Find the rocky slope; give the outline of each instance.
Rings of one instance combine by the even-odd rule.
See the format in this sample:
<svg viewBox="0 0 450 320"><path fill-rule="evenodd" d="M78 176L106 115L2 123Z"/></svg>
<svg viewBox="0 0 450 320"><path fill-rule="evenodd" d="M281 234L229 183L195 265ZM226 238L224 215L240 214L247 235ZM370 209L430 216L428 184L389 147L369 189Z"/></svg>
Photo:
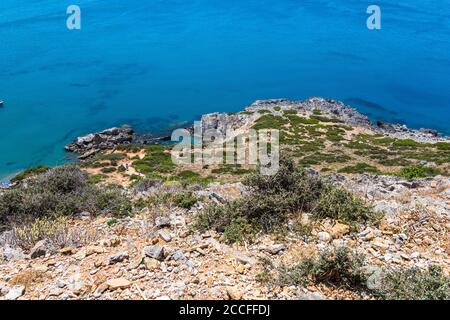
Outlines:
<svg viewBox="0 0 450 320"><path fill-rule="evenodd" d="M314 174L321 174L327 180L352 192L383 215L377 223L359 224L356 228L339 220L328 218L316 219L308 212L301 212L289 222L283 233L259 233L251 240L230 244L223 233L215 230L201 231L193 227L199 215L209 206L218 206L243 197L251 191L240 182L243 175L251 171L251 167L210 166L206 168L174 167L170 161L170 155L165 148L115 144L108 146L109 150L97 151L95 136L77 141L72 149L87 151L96 150L97 154L79 164L90 176L91 182L99 186L121 185L124 193L137 203L128 216L115 216L110 212L97 213L84 211L51 224L51 236L29 241L30 236L20 234L18 225L0 235L0 299L268 299L375 299L370 292L319 282L302 285L281 285L270 281L265 271L267 261L280 270L332 248L347 247L365 256L367 265L373 268L401 270L417 269L423 270L432 265L440 266L448 279L450 268L450 179L448 175L448 137L436 137L433 132L396 129L375 126L355 110L337 101L314 98L298 102L281 99L256 102L238 114L209 114L202 117L203 128L218 128L224 133L229 128L244 130L254 127L274 126L282 131L282 152L289 154ZM189 198L174 202L166 200L173 195L189 193ZM128 130L124 142L129 142L132 132ZM18 184L26 184L32 175ZM358 165L361 161L373 167ZM416 174L428 176L417 178Z"/></svg>

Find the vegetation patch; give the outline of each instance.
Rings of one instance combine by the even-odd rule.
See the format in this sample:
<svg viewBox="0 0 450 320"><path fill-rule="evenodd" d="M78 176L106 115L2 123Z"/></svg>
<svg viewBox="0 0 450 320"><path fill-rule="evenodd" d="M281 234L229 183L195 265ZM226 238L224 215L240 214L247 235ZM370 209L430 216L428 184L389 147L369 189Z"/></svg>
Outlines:
<svg viewBox="0 0 450 320"><path fill-rule="evenodd" d="M440 172L437 168L422 166L418 165L419 166L411 166L403 168L398 174L398 176L408 179L413 180L411 179L416 179L428 177L432 177L437 175L441 173Z"/></svg>
<svg viewBox="0 0 450 320"><path fill-rule="evenodd" d="M248 236L257 232L271 232L285 229L288 218L301 212L310 212L315 219L330 217L351 225L375 220L379 218L368 205L345 190L322 180L319 176L311 174L299 167L295 167L293 161L282 157L278 172L272 176L265 176L255 172L243 182L253 190L249 195L237 200L218 206L211 206L198 215L196 227L202 230L213 229L224 233L225 240L232 242L239 238ZM237 230L246 231L241 235L236 235Z"/></svg>
<svg viewBox="0 0 450 320"><path fill-rule="evenodd" d="M279 271L278 282L281 286L306 286L312 284L322 283L332 287L343 288L358 290L365 287L367 278L363 270L365 257L354 252L346 247L340 247L336 249L324 251L318 256L314 258L308 258L304 259L294 266L288 268L283 266Z"/></svg>
<svg viewBox="0 0 450 320"><path fill-rule="evenodd" d="M172 161L170 152L166 147L158 145L152 145L150 146L145 146L146 155L143 159L137 160L132 163L132 166L138 171L143 174L160 173L167 173L171 172L176 168Z"/></svg>
<svg viewBox="0 0 450 320"><path fill-rule="evenodd" d="M381 283L380 288L376 290L375 294L379 297L386 300L450 300L450 278L446 276L441 267L432 265L428 269L424 270L415 268L399 270L393 270L387 271L381 279Z"/></svg>
<svg viewBox="0 0 450 320"><path fill-rule="evenodd" d="M11 179L11 182L18 182L26 179L39 174L45 172L50 169L50 167L45 165L41 165L39 166L33 167L25 170L17 175Z"/></svg>
<svg viewBox="0 0 450 320"><path fill-rule="evenodd" d="M285 126L288 122L286 119L280 116L276 116L269 114L260 117L255 123L252 128L256 130L267 129L280 129Z"/></svg>
<svg viewBox="0 0 450 320"><path fill-rule="evenodd" d="M79 168L74 166L66 166L51 169L38 176L27 184L21 185L5 191L0 197L0 221L3 225L10 221L16 221L33 220L37 218L41 218L57 216L70 216L85 211L87 211L93 214L108 213L118 216L122 216L130 214L132 210L132 204L130 199L117 187L102 188L90 183L88 175Z"/></svg>
<svg viewBox="0 0 450 320"><path fill-rule="evenodd" d="M380 174L379 170L375 167L365 163L357 163L356 165L352 166L347 166L339 170L340 173L349 173L360 174L365 173L376 174Z"/></svg>

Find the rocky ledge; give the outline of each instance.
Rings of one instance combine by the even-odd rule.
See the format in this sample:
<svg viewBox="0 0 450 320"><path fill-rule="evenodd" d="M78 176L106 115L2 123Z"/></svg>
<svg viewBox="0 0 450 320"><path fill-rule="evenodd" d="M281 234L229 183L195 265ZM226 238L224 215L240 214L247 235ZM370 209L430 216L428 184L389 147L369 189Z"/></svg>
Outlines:
<svg viewBox="0 0 450 320"><path fill-rule="evenodd" d="M134 140L135 136L134 130L129 127L123 127L119 128L115 127L97 133L93 133L83 136L79 137L74 141L65 147L65 151L72 152L79 154L79 159L85 159L99 152L100 150L111 149L121 144L126 144L130 143Z"/></svg>

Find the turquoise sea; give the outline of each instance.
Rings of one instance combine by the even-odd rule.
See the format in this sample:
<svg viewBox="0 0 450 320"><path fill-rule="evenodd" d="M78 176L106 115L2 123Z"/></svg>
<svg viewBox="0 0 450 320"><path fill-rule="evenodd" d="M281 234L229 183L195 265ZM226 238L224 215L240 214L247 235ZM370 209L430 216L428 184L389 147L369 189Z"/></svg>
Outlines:
<svg viewBox="0 0 450 320"><path fill-rule="evenodd" d="M401 122L413 127L432 127L450 135L450 2L446 0L326 0L69 0L0 0L0 99L6 102L0 110L0 178L4 179L19 170L38 164L60 164L68 159L62 147L76 136L116 125L131 124L140 132L155 131L197 118L200 114L215 111L237 111L257 99L280 98L302 99L312 96L322 96L346 101L374 119ZM70 31L66 28L66 8L73 3L81 7L82 29ZM367 7L372 4L380 6L382 14L382 29L377 32L366 28Z"/></svg>

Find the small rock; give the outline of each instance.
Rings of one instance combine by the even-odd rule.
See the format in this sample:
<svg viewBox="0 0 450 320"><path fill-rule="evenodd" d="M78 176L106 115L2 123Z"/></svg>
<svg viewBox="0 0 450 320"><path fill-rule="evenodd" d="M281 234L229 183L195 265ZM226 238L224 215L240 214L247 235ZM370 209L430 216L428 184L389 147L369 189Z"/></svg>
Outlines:
<svg viewBox="0 0 450 320"><path fill-rule="evenodd" d="M156 300L173 300L168 296L161 296L156 298L154 299Z"/></svg>
<svg viewBox="0 0 450 320"><path fill-rule="evenodd" d="M375 238L375 234L371 229L364 237L363 239L366 241L370 241L374 239Z"/></svg>
<svg viewBox="0 0 450 320"><path fill-rule="evenodd" d="M171 235L166 231L164 230L159 230L158 234L161 239L166 242L170 242L172 239Z"/></svg>
<svg viewBox="0 0 450 320"><path fill-rule="evenodd" d="M5 300L15 300L24 295L25 291L25 286L21 285L17 285L13 287L12 287L6 295L5 298Z"/></svg>
<svg viewBox="0 0 450 320"><path fill-rule="evenodd" d="M98 254L105 253L105 249L99 246L90 246L86 247L85 255L88 256L92 255L93 254Z"/></svg>
<svg viewBox="0 0 450 320"><path fill-rule="evenodd" d="M146 256L160 261L164 259L164 249L162 246L158 245L155 245L151 246L146 246L143 250L144 255Z"/></svg>
<svg viewBox="0 0 450 320"><path fill-rule="evenodd" d="M3 286L0 286L0 295L5 296L3 295L7 295L10 289L5 285L1 285Z"/></svg>
<svg viewBox="0 0 450 320"><path fill-rule="evenodd" d="M324 300L326 299L324 295L318 292L314 292L306 291L308 292L303 292L303 290L299 290L296 298L298 300Z"/></svg>
<svg viewBox="0 0 450 320"><path fill-rule="evenodd" d="M22 250L23 249L17 248L12 248L7 245L6 245L3 251L3 258L7 261L16 260L20 260L25 259L26 256L25 255Z"/></svg>
<svg viewBox="0 0 450 320"><path fill-rule="evenodd" d="M273 255L275 255L279 253L284 250L286 250L286 246L283 244L277 244L269 246L268 246L263 249Z"/></svg>
<svg viewBox="0 0 450 320"><path fill-rule="evenodd" d="M399 239L403 240L407 240L408 238L408 236L407 235L403 233L400 233L397 235Z"/></svg>
<svg viewBox="0 0 450 320"><path fill-rule="evenodd" d="M346 234L350 232L350 228L348 225L340 223L337 223L331 228L330 233L333 238L337 238L341 237Z"/></svg>
<svg viewBox="0 0 450 320"><path fill-rule="evenodd" d="M32 249L31 248L30 255L31 259L34 259L43 256L45 256L49 250L49 244L48 240L41 240L36 243Z"/></svg>
<svg viewBox="0 0 450 320"><path fill-rule="evenodd" d="M131 282L124 278L118 278L114 279L111 279L107 281L108 288L111 290L124 289L128 288L131 286Z"/></svg>
<svg viewBox="0 0 450 320"><path fill-rule="evenodd" d="M81 212L79 215L82 220L89 220L91 217L91 213L90 213L86 211L85 212Z"/></svg>
<svg viewBox="0 0 450 320"><path fill-rule="evenodd" d="M109 264L113 264L121 262L129 259L129 254L127 252L123 252L114 255L109 258Z"/></svg>
<svg viewBox="0 0 450 320"><path fill-rule="evenodd" d="M331 239L331 235L327 232L319 232L317 235L317 236L319 240L319 241L324 242L329 242Z"/></svg>
<svg viewBox="0 0 450 320"><path fill-rule="evenodd" d="M372 241L372 246L373 246L382 251L384 251L388 249L389 247L389 245L384 242L383 239L379 238L375 238L373 242Z"/></svg>
<svg viewBox="0 0 450 320"><path fill-rule="evenodd" d="M226 292L227 290L227 294L230 300L241 300L243 296L242 292L240 292L237 288L233 287L227 287Z"/></svg>
<svg viewBox="0 0 450 320"><path fill-rule="evenodd" d="M240 264L236 267L236 271L241 274L244 274L245 273L245 269L244 265Z"/></svg>
<svg viewBox="0 0 450 320"><path fill-rule="evenodd" d="M75 249L70 247L64 247L66 248L62 248L60 251L61 254L64 255L72 255L75 251Z"/></svg>
<svg viewBox="0 0 450 320"><path fill-rule="evenodd" d="M169 227L171 226L171 221L169 217L160 216L155 219L155 223L156 227L160 228Z"/></svg>
<svg viewBox="0 0 450 320"><path fill-rule="evenodd" d="M144 260L144 264L147 270L152 271L156 270L160 268L160 262L158 260L151 258L146 257Z"/></svg>
<svg viewBox="0 0 450 320"><path fill-rule="evenodd" d="M100 284L97 288L94 293L94 297L97 298L101 296L107 289L108 291L109 285L107 283L103 283L101 284Z"/></svg>

